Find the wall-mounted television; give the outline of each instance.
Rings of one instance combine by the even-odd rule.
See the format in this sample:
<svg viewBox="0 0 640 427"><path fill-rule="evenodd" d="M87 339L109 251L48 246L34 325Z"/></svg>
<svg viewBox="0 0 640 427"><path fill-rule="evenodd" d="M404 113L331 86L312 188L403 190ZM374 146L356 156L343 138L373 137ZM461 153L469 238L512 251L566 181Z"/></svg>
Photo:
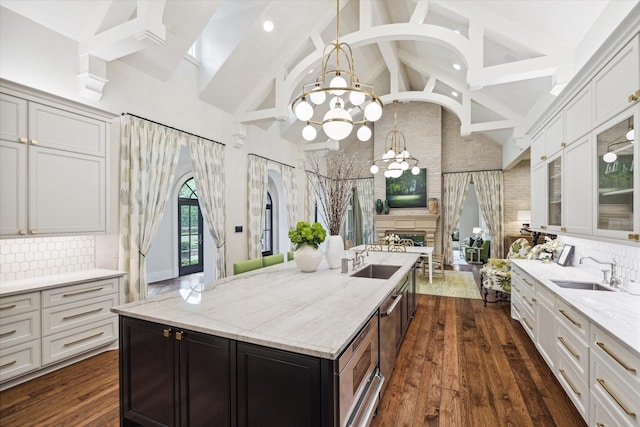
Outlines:
<svg viewBox="0 0 640 427"><path fill-rule="evenodd" d="M419 175L413 175L410 170L405 170L403 174L397 178L386 178L386 198L391 208L410 208L427 207L427 168L421 168Z"/></svg>

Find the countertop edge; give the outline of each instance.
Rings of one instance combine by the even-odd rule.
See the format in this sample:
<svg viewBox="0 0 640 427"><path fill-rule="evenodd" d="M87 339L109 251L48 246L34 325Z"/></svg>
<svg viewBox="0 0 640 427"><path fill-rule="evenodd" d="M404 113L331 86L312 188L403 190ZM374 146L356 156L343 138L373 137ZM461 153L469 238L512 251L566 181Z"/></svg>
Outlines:
<svg viewBox="0 0 640 427"><path fill-rule="evenodd" d="M10 281L0 283L0 297L3 297L55 288L90 281L124 276L126 273L123 271L104 269L93 269L81 271L26 279Z"/></svg>

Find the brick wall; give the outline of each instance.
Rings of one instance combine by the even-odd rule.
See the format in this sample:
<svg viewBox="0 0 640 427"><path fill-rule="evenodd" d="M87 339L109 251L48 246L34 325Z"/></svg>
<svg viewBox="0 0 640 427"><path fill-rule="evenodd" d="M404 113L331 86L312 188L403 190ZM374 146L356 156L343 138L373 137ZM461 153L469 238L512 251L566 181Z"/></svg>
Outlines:
<svg viewBox="0 0 640 427"><path fill-rule="evenodd" d="M517 210L530 210L530 160L523 160L514 167L509 170L504 171L504 225L505 235L519 234L519 231L522 226L522 222L517 221Z"/></svg>

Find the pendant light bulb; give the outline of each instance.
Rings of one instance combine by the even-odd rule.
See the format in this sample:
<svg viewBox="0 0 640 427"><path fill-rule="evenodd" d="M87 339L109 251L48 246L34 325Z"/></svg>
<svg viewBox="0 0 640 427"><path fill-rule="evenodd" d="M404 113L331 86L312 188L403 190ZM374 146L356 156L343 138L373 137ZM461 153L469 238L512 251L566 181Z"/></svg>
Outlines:
<svg viewBox="0 0 640 427"><path fill-rule="evenodd" d="M356 91L351 91L349 98L350 102L355 106L359 106L360 105L365 101L365 97L364 93Z"/></svg>
<svg viewBox="0 0 640 427"><path fill-rule="evenodd" d="M309 95L311 102L312 102L316 105L320 105L324 103L326 99L326 95L324 91L316 91L318 92L313 92Z"/></svg>
<svg viewBox="0 0 640 427"><path fill-rule="evenodd" d="M372 134L370 129L365 125L364 125L359 128L357 132L357 136L360 141L365 141L369 140Z"/></svg>
<svg viewBox="0 0 640 427"><path fill-rule="evenodd" d="M372 101L365 107L364 111L364 115L366 119L367 120L373 122L377 121L381 116L382 114L382 109L380 105L376 102Z"/></svg>
<svg viewBox="0 0 640 427"><path fill-rule="evenodd" d="M629 142L634 142L635 138L634 137L634 130L632 127L626 134L625 136L627 140L631 141Z"/></svg>
<svg viewBox="0 0 640 427"><path fill-rule="evenodd" d="M411 173L414 175L418 175L420 173L420 169L416 166L415 166L411 169Z"/></svg>
<svg viewBox="0 0 640 427"><path fill-rule="evenodd" d="M302 133L303 138L308 141L312 141L316 138L317 134L316 130L313 126L309 124L303 128Z"/></svg>
<svg viewBox="0 0 640 427"><path fill-rule="evenodd" d="M349 135L353 127L353 122L350 114L342 108L335 108L329 110L325 115L323 119L323 129L326 135L330 138L337 141L344 139Z"/></svg>
<svg viewBox="0 0 640 427"><path fill-rule="evenodd" d="M308 121L313 115L313 107L309 103L302 99L296 106L294 110L295 114L299 120L304 121Z"/></svg>
<svg viewBox="0 0 640 427"><path fill-rule="evenodd" d="M609 151L603 157L603 161L607 163L611 163L615 161L617 159L617 155L613 152Z"/></svg>
<svg viewBox="0 0 640 427"><path fill-rule="evenodd" d="M330 88L332 88L331 93L337 96L342 96L345 92L345 90L333 89L334 88L343 88L347 87L347 83L345 79L339 75L337 75L331 80L330 84Z"/></svg>
<svg viewBox="0 0 640 427"><path fill-rule="evenodd" d="M370 167L370 171L372 174L376 174L379 170L378 166L374 164Z"/></svg>

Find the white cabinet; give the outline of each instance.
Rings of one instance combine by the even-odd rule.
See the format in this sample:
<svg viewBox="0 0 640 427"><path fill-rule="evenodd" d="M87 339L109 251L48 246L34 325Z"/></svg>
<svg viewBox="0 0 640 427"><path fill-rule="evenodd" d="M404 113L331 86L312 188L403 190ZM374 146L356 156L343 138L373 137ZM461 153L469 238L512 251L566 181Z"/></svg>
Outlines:
<svg viewBox="0 0 640 427"><path fill-rule="evenodd" d="M591 131L592 127L592 94L590 86L586 86L570 101L564 109L564 115L565 131L564 138L568 146Z"/></svg>
<svg viewBox="0 0 640 427"><path fill-rule="evenodd" d="M41 366L40 319L40 295L38 291L0 298L0 383L35 370Z"/></svg>
<svg viewBox="0 0 640 427"><path fill-rule="evenodd" d="M33 234L49 234L97 233L106 231L106 146L108 131L107 121L83 112L80 108L73 110L68 105L57 105L47 99L37 103L33 97L22 98L13 94L11 89L2 88L6 93L0 93L0 105L2 116L0 120L0 176L3 184L0 188L0 236L13 236Z"/></svg>
<svg viewBox="0 0 640 427"><path fill-rule="evenodd" d="M86 280L76 284L0 297L0 390L9 387L37 375L57 368L55 364L67 360L79 360L86 353L109 345L118 339L118 316L111 312L111 308L119 304L121 276L96 280Z"/></svg>
<svg viewBox="0 0 640 427"><path fill-rule="evenodd" d="M640 74L640 36L636 35L631 41L620 50L617 54L592 80L592 89L594 93L593 108L595 125L601 124L627 108L640 97Z"/></svg>
<svg viewBox="0 0 640 427"><path fill-rule="evenodd" d="M593 154L591 135L587 134L564 150L564 186L563 195L564 199L563 206L563 231L570 233L589 235L592 233L592 216L585 213L585 209L593 205L593 190L592 186L593 178L592 168Z"/></svg>
<svg viewBox="0 0 640 427"><path fill-rule="evenodd" d="M534 301L535 307L536 337L535 342L538 350L550 367L553 371L556 364L556 336L551 332L556 330L555 305L555 295L544 286L534 280L535 297Z"/></svg>
<svg viewBox="0 0 640 427"><path fill-rule="evenodd" d="M545 229L547 224L547 193L546 189L547 175L547 170L546 163L542 162L531 170L531 227Z"/></svg>
<svg viewBox="0 0 640 427"><path fill-rule="evenodd" d="M548 158L561 150L566 144L564 137L564 116L562 112L553 118L545 128L544 132L545 136L545 156Z"/></svg>
<svg viewBox="0 0 640 427"><path fill-rule="evenodd" d="M533 137L531 141L531 155L530 153L531 161L531 166L532 168L546 160L546 152L544 135L544 131L541 131Z"/></svg>

